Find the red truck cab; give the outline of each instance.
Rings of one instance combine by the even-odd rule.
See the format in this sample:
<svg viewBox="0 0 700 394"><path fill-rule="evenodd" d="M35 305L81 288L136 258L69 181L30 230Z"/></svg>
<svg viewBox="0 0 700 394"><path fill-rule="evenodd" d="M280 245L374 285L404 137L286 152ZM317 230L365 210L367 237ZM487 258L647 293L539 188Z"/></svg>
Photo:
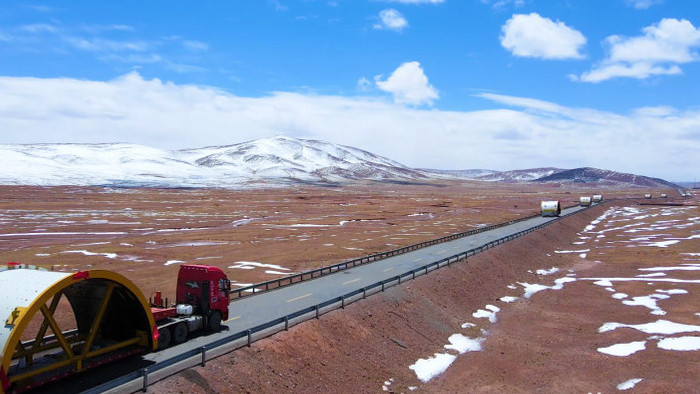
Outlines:
<svg viewBox="0 0 700 394"><path fill-rule="evenodd" d="M205 265L186 264L180 266L177 282L176 297L176 303L190 305L194 306L194 314L208 317L212 319L228 320L229 295L230 283L223 271L219 268ZM218 317L214 316L218 313Z"/></svg>
<svg viewBox="0 0 700 394"><path fill-rule="evenodd" d="M157 331L154 331L154 336L157 340L159 349L167 348L172 342L181 343L187 340L190 333L202 330L213 332L218 332L221 328L222 322L228 319L229 314L228 309L229 304L230 282L223 271L219 268L205 265L183 264L179 270L176 287L176 301L174 305L169 305L167 301L163 304L160 292L156 292L155 300L151 305L151 312L156 323Z"/></svg>

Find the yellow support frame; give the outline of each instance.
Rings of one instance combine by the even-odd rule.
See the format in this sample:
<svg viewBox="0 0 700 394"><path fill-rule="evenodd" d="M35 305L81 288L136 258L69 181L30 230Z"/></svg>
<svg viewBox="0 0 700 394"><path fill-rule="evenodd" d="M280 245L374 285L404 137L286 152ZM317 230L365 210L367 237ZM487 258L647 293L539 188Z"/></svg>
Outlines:
<svg viewBox="0 0 700 394"><path fill-rule="evenodd" d="M84 362L95 357L138 344L150 350L157 350L157 339L152 336L155 324L148 302L136 286L124 276L108 271L97 270L82 272L66 277L47 288L26 308L21 309L13 319L13 328L7 341L0 367L12 384L48 372L73 365L72 369L75 373L84 369ZM94 281L97 280L106 283L106 290L86 335L65 335L54 318L54 314L61 298L67 288L81 281ZM144 323L144 332L137 332L135 336L94 351L90 351L99 331L114 290L123 288L137 299L148 321ZM36 354L60 347L66 357L43 367L16 374L11 369L12 360L21 359L28 365L34 364ZM41 313L44 319L31 346L22 344L21 336L36 313ZM57 343L42 344L48 328L51 328ZM50 306L45 304L51 299Z"/></svg>

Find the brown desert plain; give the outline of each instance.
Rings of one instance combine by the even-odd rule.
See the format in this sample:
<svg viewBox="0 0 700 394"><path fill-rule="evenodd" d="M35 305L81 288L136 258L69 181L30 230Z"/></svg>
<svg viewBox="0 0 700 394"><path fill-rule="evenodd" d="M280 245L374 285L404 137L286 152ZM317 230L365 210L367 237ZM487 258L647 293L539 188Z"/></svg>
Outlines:
<svg viewBox="0 0 700 394"><path fill-rule="evenodd" d="M307 186L237 190L0 186L0 251L3 261L34 264L60 271L103 269L119 272L134 282L148 296L157 290L173 295L178 263L199 263L221 267L238 287L537 213L542 200L558 199L566 206L576 205L580 195L603 194L608 201L505 244L307 322L152 385L148 391L160 393L293 392L573 392L700 392L700 208L696 197L680 198L676 190L598 189L575 186L473 182L414 185L365 183L334 187ZM647 192L669 194L667 199L642 199ZM439 360L447 365L430 374L434 367Z"/></svg>

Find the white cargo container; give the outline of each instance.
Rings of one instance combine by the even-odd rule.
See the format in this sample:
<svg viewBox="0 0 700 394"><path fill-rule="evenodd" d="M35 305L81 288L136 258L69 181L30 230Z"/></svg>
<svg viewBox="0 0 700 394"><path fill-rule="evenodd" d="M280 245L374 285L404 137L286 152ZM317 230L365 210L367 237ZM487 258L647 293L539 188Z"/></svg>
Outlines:
<svg viewBox="0 0 700 394"><path fill-rule="evenodd" d="M595 194L597 195L593 195L592 199L593 203L598 203L602 202L603 198L603 196L599 194Z"/></svg>
<svg viewBox="0 0 700 394"><path fill-rule="evenodd" d="M592 202L592 197L588 196L581 196L580 199L580 206L590 206Z"/></svg>
<svg viewBox="0 0 700 394"><path fill-rule="evenodd" d="M556 201L541 201L541 211L543 217L553 217L561 215L561 207L560 202L555 200Z"/></svg>

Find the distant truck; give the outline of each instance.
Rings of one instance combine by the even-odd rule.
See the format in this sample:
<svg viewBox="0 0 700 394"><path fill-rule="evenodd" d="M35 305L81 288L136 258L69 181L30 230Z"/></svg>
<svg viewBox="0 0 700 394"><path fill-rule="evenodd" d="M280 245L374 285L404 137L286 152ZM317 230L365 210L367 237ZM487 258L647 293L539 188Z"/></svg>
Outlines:
<svg viewBox="0 0 700 394"><path fill-rule="evenodd" d="M667 194L663 193L659 196L662 198L667 198Z"/></svg>
<svg viewBox="0 0 700 394"><path fill-rule="evenodd" d="M580 206L584 207L585 206L590 206L592 203L592 197L588 196L581 196L579 202L580 200Z"/></svg>
<svg viewBox="0 0 700 394"><path fill-rule="evenodd" d="M651 199L652 197L652 195L648 193L644 195L644 198L647 199Z"/></svg>
<svg viewBox="0 0 700 394"><path fill-rule="evenodd" d="M558 217L561 213L561 205L559 201L555 200L551 201L541 201L541 211L542 217Z"/></svg>

